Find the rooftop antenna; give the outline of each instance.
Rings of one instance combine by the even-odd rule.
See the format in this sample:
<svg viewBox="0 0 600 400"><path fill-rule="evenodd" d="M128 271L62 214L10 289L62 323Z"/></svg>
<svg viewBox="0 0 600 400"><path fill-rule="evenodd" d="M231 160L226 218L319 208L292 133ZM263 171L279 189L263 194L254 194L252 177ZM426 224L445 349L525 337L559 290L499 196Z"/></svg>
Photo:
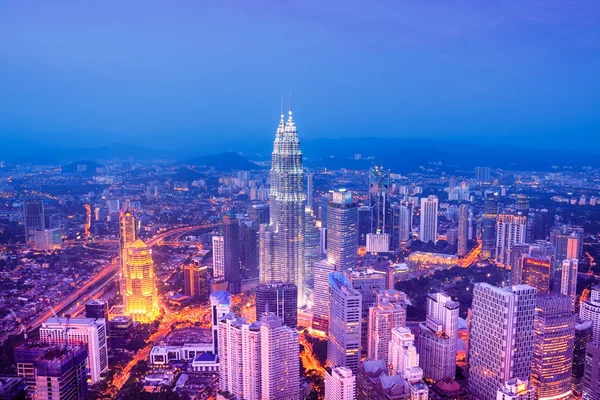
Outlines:
<svg viewBox="0 0 600 400"><path fill-rule="evenodd" d="M290 92L290 106L289 113L291 116L292 112L292 92Z"/></svg>
<svg viewBox="0 0 600 400"><path fill-rule="evenodd" d="M280 99L281 103L280 105L281 113L281 118L285 117L284 116L284 98L282 95Z"/></svg>

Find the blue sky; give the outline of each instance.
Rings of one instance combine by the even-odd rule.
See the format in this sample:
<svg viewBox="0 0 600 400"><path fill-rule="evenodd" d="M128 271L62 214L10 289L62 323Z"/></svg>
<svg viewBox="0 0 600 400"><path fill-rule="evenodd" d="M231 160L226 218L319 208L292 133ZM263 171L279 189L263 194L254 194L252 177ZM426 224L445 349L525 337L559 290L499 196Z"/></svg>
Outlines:
<svg viewBox="0 0 600 400"><path fill-rule="evenodd" d="M523 144L549 147L594 148L600 142L600 3L596 0L508 0L496 2L476 0L330 0L282 0L80 1L0 1L0 139L14 143L35 141L73 147L122 142L174 149L192 146L234 149L246 141L272 141L278 120L280 96L293 91L295 115L301 138L340 137L381 137L422 138Z"/></svg>

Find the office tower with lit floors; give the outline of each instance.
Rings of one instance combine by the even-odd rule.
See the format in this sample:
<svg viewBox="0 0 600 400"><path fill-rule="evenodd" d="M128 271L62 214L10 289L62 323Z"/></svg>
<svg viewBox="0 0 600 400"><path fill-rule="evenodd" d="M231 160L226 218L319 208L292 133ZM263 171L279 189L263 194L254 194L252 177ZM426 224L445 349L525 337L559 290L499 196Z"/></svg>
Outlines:
<svg viewBox="0 0 600 400"><path fill-rule="evenodd" d="M446 378L454 379L456 372L456 357L458 334L458 323L459 303L453 300L444 293L432 293L427 296L427 312L426 321L419 324L417 347L420 357L420 364L425 378L434 381L439 381Z"/></svg>
<svg viewBox="0 0 600 400"><path fill-rule="evenodd" d="M586 350L587 344L592 341L593 333L593 326L592 321L584 321L578 320L575 326L575 334L573 354L572 379L572 391L575 396L582 397L583 381L585 370Z"/></svg>
<svg viewBox="0 0 600 400"><path fill-rule="evenodd" d="M240 243L240 227L239 222L235 215L228 213L222 217L222 224L224 251L224 279L228 282L229 292L233 294L238 294L241 290L241 256L240 252L241 248Z"/></svg>
<svg viewBox="0 0 600 400"><path fill-rule="evenodd" d="M355 268L357 264L358 236L358 210L357 205L352 198L352 193L344 190L332 192L332 200L328 203L327 220L327 257L330 262L335 265L336 271L341 271L351 268Z"/></svg>
<svg viewBox="0 0 600 400"><path fill-rule="evenodd" d="M423 371L419 366L419 355L414 344L414 336L409 329L405 327L393 328L391 332L391 339L389 343L388 356L388 364L394 373L403 377L411 400L424 400L428 399L429 390L422 380L423 376Z"/></svg>
<svg viewBox="0 0 600 400"><path fill-rule="evenodd" d="M458 233L457 254L459 257L463 257L467 254L468 248L469 208L467 204L461 204L458 209Z"/></svg>
<svg viewBox="0 0 600 400"><path fill-rule="evenodd" d="M327 352L327 366L335 367L340 366L347 367L352 370L355 375L358 371L358 366L361 354L361 330L362 298L360 293L352 287L352 283L344 272L335 272L329 275L330 295L329 330Z"/></svg>
<svg viewBox="0 0 600 400"><path fill-rule="evenodd" d="M144 323L152 323L158 316L160 311L158 303L158 296L152 257L152 252L141 239L137 239L134 243L127 247L127 259L124 290L123 296L125 309L125 315L131 316L134 321Z"/></svg>
<svg viewBox="0 0 600 400"><path fill-rule="evenodd" d="M572 313L571 299L567 296L559 295L538 296L535 312L534 336L532 369L530 382L535 389L537 397L541 399L569 399L571 395L571 387L576 315Z"/></svg>
<svg viewBox="0 0 600 400"><path fill-rule="evenodd" d="M493 259L496 245L496 225L498 214L498 204L497 193L490 191L486 191L484 197L483 212L481 222L481 235L482 245L481 256L485 259Z"/></svg>
<svg viewBox="0 0 600 400"><path fill-rule="evenodd" d="M405 327L406 323L406 310L407 306L405 293L394 290L390 290L379 293L377 303L369 309L368 342L367 358L371 360L387 360L388 356L388 345L391 338L391 332L393 328Z"/></svg>
<svg viewBox="0 0 600 400"><path fill-rule="evenodd" d="M496 242L495 259L496 263L502 266L510 264L511 249L513 245L525 243L526 235L527 217L525 216L505 214L498 215L496 227Z"/></svg>
<svg viewBox="0 0 600 400"><path fill-rule="evenodd" d="M313 268L314 272L313 308L312 329L326 335L329 330L330 294L329 277L331 273L335 272L335 266L325 258L315 263Z"/></svg>
<svg viewBox="0 0 600 400"><path fill-rule="evenodd" d="M305 265L304 242L306 195L304 191L304 173L302 163L302 156L298 134L290 106L289 117L285 124L283 112L277 129L272 156L272 164L270 172L270 224L261 226L260 233L260 254L259 259L260 283L282 282L293 283L298 289L298 307L305 306Z"/></svg>
<svg viewBox="0 0 600 400"><path fill-rule="evenodd" d="M291 328L297 328L297 316L298 312L297 301L297 289L295 285L289 283L277 284L273 283L271 284L261 284L256 289L256 321L260 320L261 316L268 312L273 313L279 317L283 323Z"/></svg>
<svg viewBox="0 0 600 400"><path fill-rule="evenodd" d="M583 380L582 395L583 400L600 400L600 344L594 343L588 343L586 347L585 372Z"/></svg>
<svg viewBox="0 0 600 400"><path fill-rule="evenodd" d="M213 272L213 278L217 281L223 280L225 273L225 253L224 240L223 236L212 236L212 250Z"/></svg>
<svg viewBox="0 0 600 400"><path fill-rule="evenodd" d="M229 292L221 290L217 290L211 294L209 299L211 308L211 322L213 337L213 345L216 354L219 354L219 321L231 312L231 304L232 298Z"/></svg>
<svg viewBox="0 0 600 400"><path fill-rule="evenodd" d="M579 316L581 320L586 321L592 321L593 325L593 343L600 344L600 285L595 285L597 286L592 287L590 293L590 298L581 302L580 305L580 311Z"/></svg>
<svg viewBox="0 0 600 400"><path fill-rule="evenodd" d="M305 257L305 281L307 289L314 290L314 266L316 262L320 261L322 257L321 252L321 233L313 209L307 206L305 209L305 230L304 235Z"/></svg>
<svg viewBox="0 0 600 400"><path fill-rule="evenodd" d="M534 321L536 298L536 290L529 285L518 285L504 288L500 288L484 283L476 283L474 287L471 324L469 340L469 386L473 395L482 400L495 400L499 389L508 381L514 378L525 380L529 379L533 352L534 330Z"/></svg>
<svg viewBox="0 0 600 400"><path fill-rule="evenodd" d="M577 294L578 259L573 259L571 260L563 260L562 265L562 272L560 293L567 296L571 298L572 306L572 312L575 312L576 308Z"/></svg>
<svg viewBox="0 0 600 400"><path fill-rule="evenodd" d="M538 294L549 294L550 292L552 264L551 259L547 258L536 258L527 256L522 259L521 283L535 287Z"/></svg>
<svg viewBox="0 0 600 400"><path fill-rule="evenodd" d="M327 368L325 372L325 400L356 400L356 377L349 368L343 367L337 367L335 368Z"/></svg>
<svg viewBox="0 0 600 400"><path fill-rule="evenodd" d="M430 241L437 242L438 206L438 198L435 196L429 196L429 197L421 199L420 222L420 240L426 243Z"/></svg>
<svg viewBox="0 0 600 400"><path fill-rule="evenodd" d="M580 259L582 255L584 232L583 228L579 226L569 225L560 225L553 228L550 233L550 242L554 247L557 261L561 262L566 259Z"/></svg>
<svg viewBox="0 0 600 400"><path fill-rule="evenodd" d="M119 225L120 227L119 233L120 255L120 262L117 274L119 281L119 292L123 297L125 290L125 280L127 263L128 247L136 241L137 237L137 220L133 211L129 210L126 210L120 213Z"/></svg>
<svg viewBox="0 0 600 400"><path fill-rule="evenodd" d="M23 221L25 230L25 234L27 243L33 243L36 230L42 230L46 228L45 223L44 208L44 204L42 200L25 200L23 204Z"/></svg>
<svg viewBox="0 0 600 400"><path fill-rule="evenodd" d="M209 274L208 267L194 264L190 264L183 267L184 285L184 295L204 300L207 300L209 295L209 286L208 282Z"/></svg>
<svg viewBox="0 0 600 400"><path fill-rule="evenodd" d="M390 171L385 169L381 166L374 166L369 175L369 206L371 210L371 220L370 233L375 233L378 231L382 233L389 233L392 227L391 212L390 208L391 204L390 193Z"/></svg>

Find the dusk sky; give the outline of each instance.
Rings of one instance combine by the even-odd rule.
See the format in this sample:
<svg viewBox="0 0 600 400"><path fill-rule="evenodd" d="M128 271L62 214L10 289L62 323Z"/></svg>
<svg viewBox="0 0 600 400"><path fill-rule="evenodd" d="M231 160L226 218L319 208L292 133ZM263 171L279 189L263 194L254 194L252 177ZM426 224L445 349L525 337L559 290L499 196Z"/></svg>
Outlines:
<svg viewBox="0 0 600 400"><path fill-rule="evenodd" d="M596 0L437 0L319 1L315 0L117 1L0 1L0 143L39 142L71 147L103 145L116 141L172 149L209 145L235 150L237 143L258 140L271 143L279 119L279 97L293 91L295 115L301 139L328 137L387 137L471 140L593 150L600 144L600 2Z"/></svg>

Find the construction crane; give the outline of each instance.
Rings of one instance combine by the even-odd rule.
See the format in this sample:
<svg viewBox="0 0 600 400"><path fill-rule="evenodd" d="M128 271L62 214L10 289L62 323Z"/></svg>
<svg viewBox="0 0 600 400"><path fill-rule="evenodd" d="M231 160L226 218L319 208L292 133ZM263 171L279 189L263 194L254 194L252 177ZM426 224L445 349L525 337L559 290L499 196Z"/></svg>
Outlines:
<svg viewBox="0 0 600 400"><path fill-rule="evenodd" d="M66 349L68 346L68 329L70 321L71 315L69 314L65 314L66 321L64 325L61 322L59 317L52 306L53 305L49 305L49 307L57 321L58 325L62 327L64 330L64 336L63 349Z"/></svg>

